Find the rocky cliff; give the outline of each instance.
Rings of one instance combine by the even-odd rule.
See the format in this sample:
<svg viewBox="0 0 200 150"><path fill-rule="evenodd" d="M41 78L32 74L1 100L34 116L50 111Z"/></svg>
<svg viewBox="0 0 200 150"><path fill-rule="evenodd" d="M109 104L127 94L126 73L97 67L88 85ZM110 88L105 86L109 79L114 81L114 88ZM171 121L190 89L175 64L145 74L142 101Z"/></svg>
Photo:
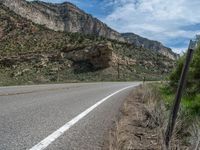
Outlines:
<svg viewBox="0 0 200 150"><path fill-rule="evenodd" d="M131 43L139 47L142 47L151 50L156 51L174 60L178 57L176 54L172 52L172 50L164 46L159 42L146 39L132 33L121 34L107 26L107 25L103 23L99 20L86 13L71 3L67 2L60 4L55 4L47 3L40 1L34 1L30 2L23 0L0 0L5 5L15 12L21 16L41 25L44 25L50 29L57 31L65 31L74 33L76 32L86 34L90 34L120 41L127 42ZM1 29L0 31L0 37L1 35Z"/></svg>
<svg viewBox="0 0 200 150"><path fill-rule="evenodd" d="M37 1L30 2L23 0L1 0L4 4L5 5L15 12L23 17L33 21L34 22L38 24L44 25L47 27L56 31L78 32L80 33L89 34L94 34L98 36L102 36L107 38L114 39L122 41L124 41L124 40L119 33L108 27L108 26L97 19L86 13L74 5L68 2L67 2L60 4L54 4Z"/></svg>
<svg viewBox="0 0 200 150"><path fill-rule="evenodd" d="M127 41L130 43L131 43L139 47L143 47L143 48L155 51L160 53L174 60L176 60L179 56L170 49L171 48L166 47L161 43L157 41L150 40L146 38L144 38L136 34L132 33L123 33L122 35L125 39Z"/></svg>

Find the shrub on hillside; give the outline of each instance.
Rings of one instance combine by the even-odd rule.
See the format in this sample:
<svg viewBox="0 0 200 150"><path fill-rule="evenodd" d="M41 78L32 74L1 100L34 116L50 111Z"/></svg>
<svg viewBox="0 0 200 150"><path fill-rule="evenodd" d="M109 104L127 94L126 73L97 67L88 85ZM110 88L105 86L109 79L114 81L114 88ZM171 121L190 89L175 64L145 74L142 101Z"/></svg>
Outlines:
<svg viewBox="0 0 200 150"><path fill-rule="evenodd" d="M190 66L188 77L187 84L187 88L186 93L193 96L199 93L200 93L200 44L196 50L195 50L192 62ZM186 56L186 54L184 54L178 61L176 69L173 71L169 78L170 78L170 85L175 88L177 87L178 81L180 77L185 60Z"/></svg>
<svg viewBox="0 0 200 150"><path fill-rule="evenodd" d="M198 116L200 115L200 44L196 50L195 50L192 62L190 66L189 72L187 80L186 88L182 102L182 111L186 112L186 113L191 115ZM180 77L182 71L183 65L185 61L185 56L187 55L183 55L178 61L177 67L176 68L172 73L169 78L170 80L170 89L174 89L172 93L174 94L176 89L177 89L178 81Z"/></svg>

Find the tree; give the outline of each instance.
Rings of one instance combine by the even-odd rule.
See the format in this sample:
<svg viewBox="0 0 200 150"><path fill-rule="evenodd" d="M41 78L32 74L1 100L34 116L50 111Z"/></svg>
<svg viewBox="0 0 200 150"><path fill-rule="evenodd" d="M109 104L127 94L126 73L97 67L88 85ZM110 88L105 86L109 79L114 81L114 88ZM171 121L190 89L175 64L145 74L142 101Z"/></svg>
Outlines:
<svg viewBox="0 0 200 150"><path fill-rule="evenodd" d="M193 96L200 92L200 44L196 50L195 50L192 62L190 68L188 78L187 84L186 93ZM178 60L177 65L177 66L170 76L169 78L170 80L170 85L175 88L177 87L178 81L180 77L183 66L185 61L185 56L186 56L185 54Z"/></svg>

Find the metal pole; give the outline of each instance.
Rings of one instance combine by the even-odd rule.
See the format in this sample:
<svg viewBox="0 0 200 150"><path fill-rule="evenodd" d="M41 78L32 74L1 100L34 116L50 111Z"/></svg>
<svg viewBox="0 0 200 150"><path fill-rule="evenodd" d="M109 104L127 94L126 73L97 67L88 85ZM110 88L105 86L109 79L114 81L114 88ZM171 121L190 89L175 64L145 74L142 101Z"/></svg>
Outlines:
<svg viewBox="0 0 200 150"><path fill-rule="evenodd" d="M188 72L190 63L192 59L194 48L190 48L192 47L190 46L187 53L186 60L184 66L182 70L182 73L179 81L178 88L176 94L175 100L172 111L170 115L170 116L167 128L165 135L165 144L167 149L169 149L169 146L170 140L172 136L174 128L176 122L177 116L180 106L181 99L185 85ZM190 45L193 44L195 43L190 43Z"/></svg>

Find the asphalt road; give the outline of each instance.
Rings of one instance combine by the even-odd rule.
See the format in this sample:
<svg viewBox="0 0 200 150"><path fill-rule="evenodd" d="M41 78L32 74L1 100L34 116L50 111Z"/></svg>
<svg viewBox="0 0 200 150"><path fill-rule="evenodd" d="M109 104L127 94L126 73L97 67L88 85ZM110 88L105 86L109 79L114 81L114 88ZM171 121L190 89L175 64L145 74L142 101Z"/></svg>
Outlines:
<svg viewBox="0 0 200 150"><path fill-rule="evenodd" d="M30 149L46 138L74 118L98 102L107 97L105 101L97 106L90 112L75 123L60 136L48 145L45 149L52 150L100 150L105 141L105 137L108 133L108 131L112 124L116 119L120 107L124 99L128 94L138 83L129 82L111 83L83 83L67 84L45 85L0 87L0 150L25 150ZM117 93L114 92L129 86L133 86Z"/></svg>

